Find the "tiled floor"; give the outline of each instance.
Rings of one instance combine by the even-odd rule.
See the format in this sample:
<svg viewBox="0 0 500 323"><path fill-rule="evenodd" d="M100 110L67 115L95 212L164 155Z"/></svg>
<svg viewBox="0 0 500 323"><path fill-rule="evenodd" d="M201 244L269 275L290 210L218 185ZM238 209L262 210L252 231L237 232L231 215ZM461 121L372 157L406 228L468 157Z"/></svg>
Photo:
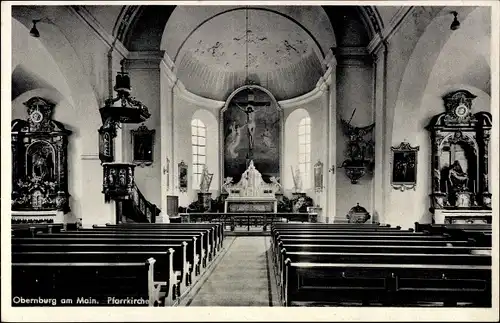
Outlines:
<svg viewBox="0 0 500 323"><path fill-rule="evenodd" d="M223 257L210 274L207 279L196 293L189 300L186 305L193 306L272 306L277 304L276 288L270 280L273 276L267 256L268 250L270 244L269 237L257 236L248 236L246 237L236 237Z"/></svg>

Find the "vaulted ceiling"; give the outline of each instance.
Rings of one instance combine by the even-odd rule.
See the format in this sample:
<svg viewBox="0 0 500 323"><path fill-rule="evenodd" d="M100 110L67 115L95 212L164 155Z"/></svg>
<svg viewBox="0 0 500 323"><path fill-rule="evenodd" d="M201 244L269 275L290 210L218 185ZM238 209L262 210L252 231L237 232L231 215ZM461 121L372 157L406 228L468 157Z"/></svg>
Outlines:
<svg viewBox="0 0 500 323"><path fill-rule="evenodd" d="M103 28L115 36L131 51L150 51L165 50L175 64L177 76L189 91L208 98L224 101L231 92L249 80L267 88L280 100L296 97L311 91L325 70L322 62L331 47L366 47L373 35L384 26L381 16L392 17L391 12L380 15L374 7L343 6L160 6L84 6L101 24Z"/></svg>

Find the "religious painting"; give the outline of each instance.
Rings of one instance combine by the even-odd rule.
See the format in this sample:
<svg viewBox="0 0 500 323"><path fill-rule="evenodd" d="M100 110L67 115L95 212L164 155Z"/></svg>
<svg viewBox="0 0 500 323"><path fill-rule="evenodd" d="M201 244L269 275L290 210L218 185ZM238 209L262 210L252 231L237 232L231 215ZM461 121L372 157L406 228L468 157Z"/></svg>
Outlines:
<svg viewBox="0 0 500 323"><path fill-rule="evenodd" d="M412 147L408 142L402 142L398 147L391 147L392 155L392 161L391 184L394 188L403 191L406 189L415 189L417 176L417 153L420 147Z"/></svg>
<svg viewBox="0 0 500 323"><path fill-rule="evenodd" d="M187 164L183 161L181 161L178 165L178 173L179 187L179 191L182 192L187 192L188 186L188 169Z"/></svg>
<svg viewBox="0 0 500 323"><path fill-rule="evenodd" d="M224 163L223 168L223 178L231 177L237 182L252 160L266 182L269 182L271 177L280 177L280 168L281 116L281 110L273 99L265 92L257 87L247 87L234 95L223 110L222 114L223 130L223 136L222 141L224 149L223 156Z"/></svg>
<svg viewBox="0 0 500 323"><path fill-rule="evenodd" d="M133 152L133 162L137 165L143 166L142 167L151 165L153 162L154 140L155 130L149 130L146 126L142 125L136 130L132 130L131 132Z"/></svg>

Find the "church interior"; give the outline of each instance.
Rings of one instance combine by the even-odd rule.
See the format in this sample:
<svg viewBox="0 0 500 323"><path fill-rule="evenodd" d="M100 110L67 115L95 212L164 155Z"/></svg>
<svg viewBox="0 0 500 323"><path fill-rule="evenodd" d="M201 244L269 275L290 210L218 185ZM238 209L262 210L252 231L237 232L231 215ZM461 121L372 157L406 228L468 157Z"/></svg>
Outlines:
<svg viewBox="0 0 500 323"><path fill-rule="evenodd" d="M11 222L12 306L264 306L375 306L494 307L492 237L497 209L498 136L494 131L499 109L494 104L492 46L493 6L473 6L247 5L11 5Z"/></svg>

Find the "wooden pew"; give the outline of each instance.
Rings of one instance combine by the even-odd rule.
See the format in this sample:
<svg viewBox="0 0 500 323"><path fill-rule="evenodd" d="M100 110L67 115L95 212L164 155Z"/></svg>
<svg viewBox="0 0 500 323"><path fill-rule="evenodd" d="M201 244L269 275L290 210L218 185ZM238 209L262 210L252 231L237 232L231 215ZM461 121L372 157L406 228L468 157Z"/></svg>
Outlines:
<svg viewBox="0 0 500 323"><path fill-rule="evenodd" d="M143 234L154 235L165 237L176 237L188 235L196 236L202 244L201 250L203 251L202 259L207 258L206 261L212 260L215 256L217 251L216 244L217 244L214 232L207 229L192 230L182 229L143 229L139 228L135 229L119 228L97 227L90 229L84 229L76 231L69 231L66 233L76 234L80 233L101 234L110 234L114 233L119 234L123 234L131 236Z"/></svg>
<svg viewBox="0 0 500 323"><path fill-rule="evenodd" d="M450 229L462 229L482 231L492 231L492 224L420 224L419 222L415 222L415 231L418 232L428 231L432 233L436 232L439 233L443 228Z"/></svg>
<svg viewBox="0 0 500 323"><path fill-rule="evenodd" d="M275 252L279 252L278 245L278 240L283 239L325 239L348 240L418 240L427 241L431 240L438 241L450 240L447 235L438 236L426 235L414 233L409 233L402 235L394 235L383 232L353 233L336 232L332 231L318 234L314 233L304 234L285 232L280 231L275 233L272 237L271 242L271 247Z"/></svg>
<svg viewBox="0 0 500 323"><path fill-rule="evenodd" d="M168 228L191 229L198 229L196 228L208 229L215 228L217 239L217 243L218 249L222 248L223 244L224 236L224 232L222 224L216 223L153 223L131 223L111 224L107 223L106 227L131 228L133 229L138 228ZM101 227L99 226L93 226L96 227Z"/></svg>
<svg viewBox="0 0 500 323"><path fill-rule="evenodd" d="M491 247L492 243L491 239L492 229L491 224L419 224L417 221L415 224L415 228L421 232L432 234L446 234L450 235L453 239L465 239L470 238L475 240L478 245Z"/></svg>
<svg viewBox="0 0 500 323"><path fill-rule="evenodd" d="M319 223L292 223L294 224L286 223L274 223L270 228L283 229L327 229L350 230L401 230L401 226L391 227L390 225L368 224L341 224Z"/></svg>
<svg viewBox="0 0 500 323"><path fill-rule="evenodd" d="M281 273L281 287L282 295L286 295L287 283L291 281L295 281L298 277L287 276L286 267L286 262L297 263L326 264L366 264L368 267L370 264L413 265L426 265L465 266L491 268L491 256L487 255L442 254L407 254L385 253L352 253L320 252L285 252L283 255L284 262L280 267L285 269ZM467 285L461 285L461 288L467 288ZM368 274L365 278L372 279ZM448 276L445 276L443 280L446 280ZM422 279L426 279L425 275ZM468 278L465 276L461 278Z"/></svg>
<svg viewBox="0 0 500 323"><path fill-rule="evenodd" d="M303 245L314 246L318 245L323 246L323 245L358 246L362 246L366 245L370 246L374 245L381 246L401 246L424 247L428 246L441 247L470 247L474 246L474 241L449 240L445 239L441 240L435 240L437 239L430 240L403 238L397 240L393 239L388 239L380 240L372 237L368 239L364 239L362 236L357 239L346 239L345 237L337 238L328 238L324 239L321 237L298 238L292 237L277 237L276 249L272 249L272 253L274 256L275 263L278 264L280 259L282 246L283 244L288 245Z"/></svg>
<svg viewBox="0 0 500 323"><path fill-rule="evenodd" d="M73 231L69 232L62 232L58 234L46 234L40 233L35 237L46 238L82 238L99 239L103 238L106 244L106 239L119 239L123 240L140 239L147 244L152 241L156 243L162 242L166 243L170 242L175 243L186 242L186 257L188 264L192 266L192 269L196 269L196 274L201 273L201 268L205 268L207 264L207 253L204 245L205 239L197 237L197 233L181 233L164 235L162 234L157 234L153 232L143 233L110 232L98 232L88 231L76 232Z"/></svg>
<svg viewBox="0 0 500 323"><path fill-rule="evenodd" d="M276 268L278 273L282 272L284 262L290 253L301 255L309 253L313 254L330 254L335 255L340 253L353 254L395 254L399 255L416 254L420 254L431 255L435 254L450 255L490 255L484 259L491 261L491 248L481 247L455 247L451 246L447 247L438 246L404 245L379 245L377 241L373 241L373 245L310 245L298 244L294 242L290 243L286 243L280 242L280 253L277 258ZM405 258L403 257L395 259L404 263ZM393 257L389 258L383 258L393 262ZM424 257L420 256L419 261ZM443 257L449 259L446 255Z"/></svg>
<svg viewBox="0 0 500 323"><path fill-rule="evenodd" d="M44 262L55 263L59 262L66 263L74 263L78 262L89 263L139 263L144 260L151 258L156 260L153 273L153 279L155 290L165 292L165 305L171 305L180 295L180 281L179 272L175 273L173 267L174 249L170 248L168 250L158 251L151 251L147 250L137 251L108 251L104 250L84 251L34 251L12 252L12 263L39 263Z"/></svg>
<svg viewBox="0 0 500 323"><path fill-rule="evenodd" d="M198 251L200 261L203 267L206 267L208 261L212 259L213 255L209 251L213 250L212 242L206 232L192 231L174 231L174 232L162 230L136 230L114 229L111 228L106 230L82 229L84 230L62 232L60 233L67 236L69 235L73 236L78 235L84 236L88 235L96 237L110 235L114 236L118 235L121 236L134 237L149 236L153 238L168 239L170 238L175 239L184 239L188 242L195 239L196 247Z"/></svg>
<svg viewBox="0 0 500 323"><path fill-rule="evenodd" d="M153 275L155 268L155 260L151 258L144 262L121 263L117 262L88 263L82 262L60 262L51 263L44 260L40 262L30 262L12 263L12 306L86 306L154 306L158 304L157 291L154 286ZM63 303L62 299L71 299L71 303Z"/></svg>
<svg viewBox="0 0 500 323"><path fill-rule="evenodd" d="M202 231L209 230L213 240L216 242L217 250L219 250L222 246L222 242L224 238L222 225L216 224L194 224L172 223L123 223L114 225L110 224L106 224L105 226L95 225L94 224L93 228L109 228L127 230L177 230L198 231Z"/></svg>
<svg viewBox="0 0 500 323"><path fill-rule="evenodd" d="M187 258L187 242L183 239L155 239L150 237L132 238L115 236L109 237L68 237L62 238L61 237L48 237L22 238L13 238L12 240L13 250L17 245L39 244L46 245L51 244L55 245L78 244L100 244L109 245L111 244L132 245L168 244L173 251L173 267L174 273L177 272L174 277L179 277L178 282L179 287L187 287L192 279L193 270L193 266L189 266L192 260ZM179 293L182 292L182 288L179 288Z"/></svg>
<svg viewBox="0 0 500 323"><path fill-rule="evenodd" d="M54 233L59 232L64 229L64 224L12 224L11 227L12 236L21 237L31 237L35 235L36 231L41 231L47 233Z"/></svg>
<svg viewBox="0 0 500 323"><path fill-rule="evenodd" d="M476 306L491 307L491 267L480 265L419 264L377 263L333 263L329 262L317 263L294 261L287 259L285 263L285 281L282 291L282 299L284 306L290 306L315 303L330 304L344 304L349 301L366 305L373 303L380 303L384 305L402 305L406 306L423 304L421 302L443 302L445 306L456 306L458 302L470 302Z"/></svg>

